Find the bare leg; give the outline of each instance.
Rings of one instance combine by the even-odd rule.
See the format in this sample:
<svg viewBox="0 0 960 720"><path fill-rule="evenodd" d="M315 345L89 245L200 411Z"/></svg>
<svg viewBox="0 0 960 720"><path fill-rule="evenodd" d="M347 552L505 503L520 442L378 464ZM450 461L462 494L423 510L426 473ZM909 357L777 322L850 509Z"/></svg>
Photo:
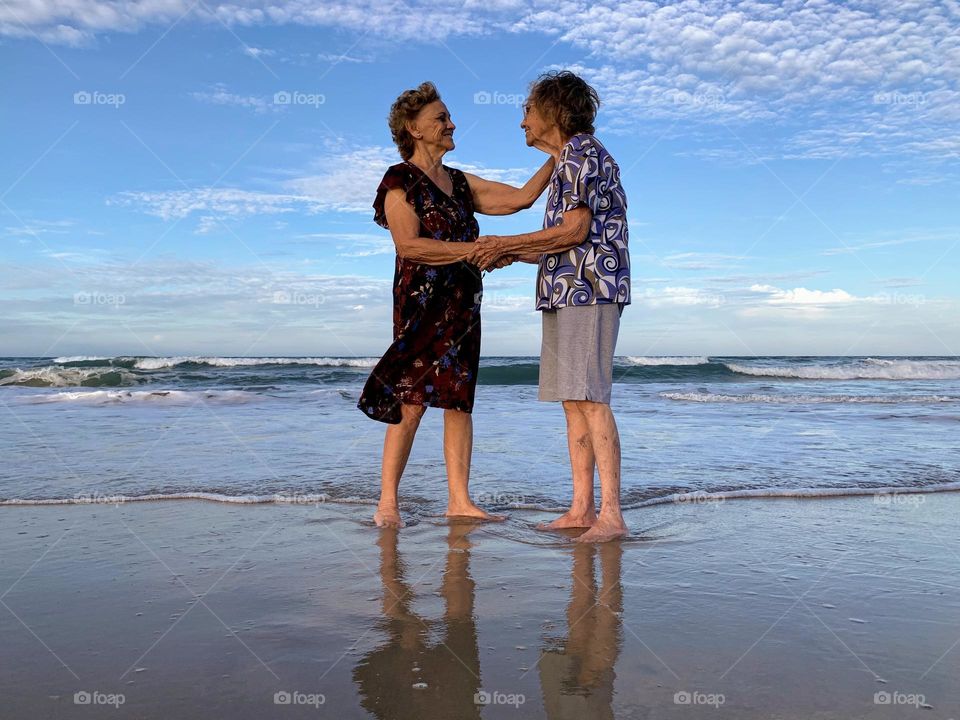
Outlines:
<svg viewBox="0 0 960 720"><path fill-rule="evenodd" d="M503 516L495 516L485 512L474 504L470 498L468 490L473 440L473 431L472 414L450 409L444 409L444 451L448 480L448 501L447 516L458 516L477 518L490 521L504 520Z"/></svg>
<svg viewBox="0 0 960 720"><path fill-rule="evenodd" d="M563 407L566 415L568 447L573 479L573 497L570 510L552 522L539 524L539 530L557 530L571 528L591 527L596 521L594 490L595 456L586 418L575 401L563 401Z"/></svg>
<svg viewBox="0 0 960 720"><path fill-rule="evenodd" d="M401 406L402 419L400 423L388 425L385 437L382 463L381 494L374 520L377 526L398 528L404 525L399 513L398 500L398 487L410 453L421 418L426 408L422 406L405 404Z"/></svg>
<svg viewBox="0 0 960 720"><path fill-rule="evenodd" d="M600 477L601 489L601 508L596 523L586 532L577 538L577 542L603 542L623 537L628 534L620 506L620 488L621 454L619 434L615 419L608 404L588 401L578 401L577 403L586 419Z"/></svg>

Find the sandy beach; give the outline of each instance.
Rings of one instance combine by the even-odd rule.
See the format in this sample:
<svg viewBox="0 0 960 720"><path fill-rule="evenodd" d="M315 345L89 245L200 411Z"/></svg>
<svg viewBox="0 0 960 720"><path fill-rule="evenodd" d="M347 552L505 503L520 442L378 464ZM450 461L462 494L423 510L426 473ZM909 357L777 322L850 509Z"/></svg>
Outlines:
<svg viewBox="0 0 960 720"><path fill-rule="evenodd" d="M0 715L4 718L293 718L297 717L378 718L952 718L960 714L960 583L960 493L818 500L747 500L666 505L629 512L634 536L627 542L589 548L531 529L546 513L516 512L505 525L450 524L431 517L395 533L369 526L369 507L331 504L241 506L195 501L0 508L0 633Z"/></svg>

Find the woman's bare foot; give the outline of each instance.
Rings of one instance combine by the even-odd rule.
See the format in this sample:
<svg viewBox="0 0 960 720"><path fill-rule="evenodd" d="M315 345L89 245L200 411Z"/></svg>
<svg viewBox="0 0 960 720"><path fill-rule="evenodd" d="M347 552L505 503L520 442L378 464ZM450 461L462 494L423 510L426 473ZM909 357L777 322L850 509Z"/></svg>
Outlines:
<svg viewBox="0 0 960 720"><path fill-rule="evenodd" d="M571 509L553 521L548 523L541 523L537 525L537 529L547 531L554 531L575 528L590 528L596 523L597 519L595 510L590 510L586 512L575 512Z"/></svg>
<svg viewBox="0 0 960 720"><path fill-rule="evenodd" d="M449 503L446 513L446 517L464 517L477 519L488 522L501 522L506 520L506 515L494 515L483 510L471 502L458 504Z"/></svg>
<svg viewBox="0 0 960 720"><path fill-rule="evenodd" d="M630 534L626 526L621 515L617 512L616 514L611 513L608 515L601 514L593 526L574 540L577 542L585 543L598 542L606 542L622 538Z"/></svg>
<svg viewBox="0 0 960 720"><path fill-rule="evenodd" d="M398 529L404 527L405 525L399 513L398 507L394 505L386 505L384 506L379 506L374 516L374 521L377 526L383 528L393 528Z"/></svg>

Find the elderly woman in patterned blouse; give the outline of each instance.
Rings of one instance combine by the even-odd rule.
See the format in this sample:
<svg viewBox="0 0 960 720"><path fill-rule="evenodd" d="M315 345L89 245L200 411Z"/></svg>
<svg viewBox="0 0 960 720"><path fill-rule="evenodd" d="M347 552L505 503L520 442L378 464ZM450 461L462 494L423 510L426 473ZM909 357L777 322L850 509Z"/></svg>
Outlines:
<svg viewBox="0 0 960 720"><path fill-rule="evenodd" d="M567 71L542 75L533 85L524 106L523 128L527 143L557 158L550 186L542 231L512 236L487 236L479 238L477 260L482 268L518 256L521 261L537 263L537 309L542 311L542 340L539 400L561 401L566 415L568 444L573 478L573 500L569 511L541 529L588 528L577 540L584 542L610 541L628 534L619 505L621 456L618 429L610 407L613 359L622 308L630 302L630 286L626 202L617 164L594 134L593 122L600 102L595 90L579 77ZM594 469L599 471L602 502L599 517L594 506Z"/></svg>
<svg viewBox="0 0 960 720"><path fill-rule="evenodd" d="M471 502L468 491L473 436L472 415L480 351L481 274L475 259L478 224L473 214L506 215L530 207L546 186L553 171L552 157L520 189L445 166L441 158L454 147L454 123L434 84L426 82L401 94L390 109L389 126L402 161L388 168L378 188L374 204L374 221L390 231L397 250L394 285L393 341L366 381L357 407L372 419L388 423L384 442L380 499L374 519L378 526L402 527L398 506L398 488L421 418L428 406L444 409L443 447L448 481L447 515L497 520Z"/></svg>

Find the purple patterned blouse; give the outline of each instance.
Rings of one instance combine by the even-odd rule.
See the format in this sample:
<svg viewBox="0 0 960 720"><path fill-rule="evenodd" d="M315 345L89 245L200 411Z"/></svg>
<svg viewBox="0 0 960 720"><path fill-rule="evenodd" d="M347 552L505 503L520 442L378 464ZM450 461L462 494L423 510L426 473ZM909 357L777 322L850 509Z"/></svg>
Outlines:
<svg viewBox="0 0 960 720"><path fill-rule="evenodd" d="M630 281L626 197L620 182L620 168L601 143L592 134L577 134L562 149L550 186L544 220L544 229L561 224L564 212L580 205L588 207L593 215L588 237L583 243L567 251L542 255L537 278L537 310L607 303L630 304Z"/></svg>

